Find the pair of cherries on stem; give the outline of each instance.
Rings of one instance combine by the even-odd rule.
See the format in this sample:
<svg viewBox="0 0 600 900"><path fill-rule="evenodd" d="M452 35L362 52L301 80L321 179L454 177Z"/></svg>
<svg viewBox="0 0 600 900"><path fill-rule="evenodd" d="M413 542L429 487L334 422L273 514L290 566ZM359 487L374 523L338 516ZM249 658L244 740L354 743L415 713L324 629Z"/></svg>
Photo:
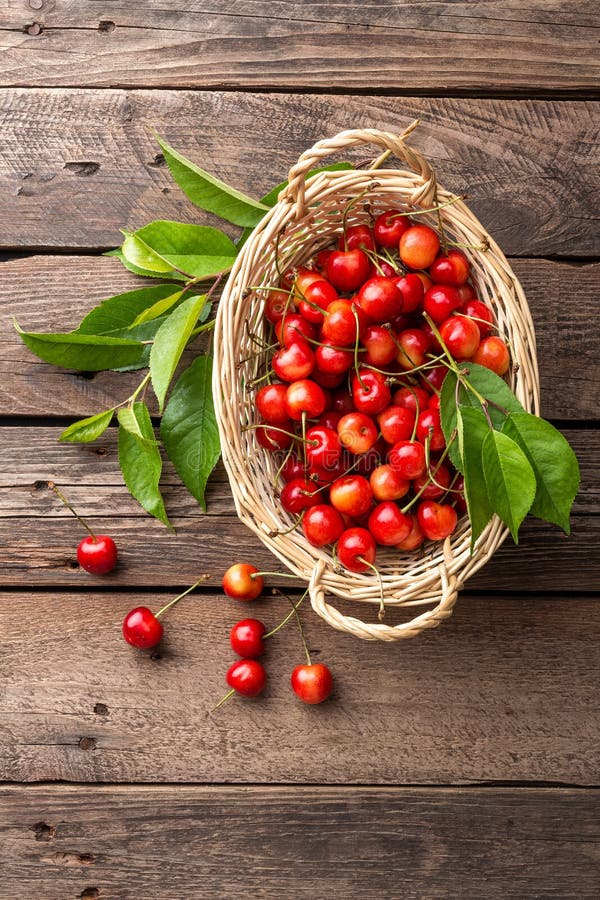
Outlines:
<svg viewBox="0 0 600 900"><path fill-rule="evenodd" d="M312 663L297 608L305 598L306 592L296 604L292 604L292 611L274 628L267 633L264 623L257 619L247 618L236 623L230 631L230 643L232 650L243 658L233 663L226 674L226 681L231 690L224 696L215 709L220 706L235 693L248 697L254 697L262 692L266 684L267 676L265 668L256 658L264 652L264 641L280 630L292 616L296 617L305 651L307 662L294 668L291 677L291 687L297 697L305 703L313 705L320 703L328 698L333 688L333 679L329 668L321 663ZM261 594L264 587L263 576L277 573L261 573L252 564L240 563L229 568L223 578L223 588L228 597L246 602L256 599Z"/></svg>
<svg viewBox="0 0 600 900"><path fill-rule="evenodd" d="M88 535L81 540L77 548L77 558L80 566L90 574L99 575L107 574L115 568L117 561L117 548L113 539L106 535L96 535L85 521L76 511L54 482L49 481L48 486L87 531Z"/></svg>

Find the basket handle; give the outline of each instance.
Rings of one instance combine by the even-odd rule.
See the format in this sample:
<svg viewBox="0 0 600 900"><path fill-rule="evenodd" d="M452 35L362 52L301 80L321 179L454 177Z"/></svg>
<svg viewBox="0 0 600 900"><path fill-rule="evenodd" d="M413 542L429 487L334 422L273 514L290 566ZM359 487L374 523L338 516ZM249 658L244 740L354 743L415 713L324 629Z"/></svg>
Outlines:
<svg viewBox="0 0 600 900"><path fill-rule="evenodd" d="M445 564L440 564L439 569L442 589L439 604L408 622L394 626L390 626L380 623L365 623L355 617L344 615L325 601L325 591L319 581L325 569L325 561L318 560L312 573L308 589L313 610L332 627L337 630L348 633L365 640L391 642L416 636L425 630L439 626L443 621L451 616L458 596L459 584L456 576L449 576Z"/></svg>
<svg viewBox="0 0 600 900"><path fill-rule="evenodd" d="M300 156L297 163L288 171L288 185L279 196L280 201L287 199L296 205L295 215L298 219L305 213L305 179L309 171L320 164L323 158L347 147L365 143L374 144L392 152L409 166L420 177L422 184L416 187L409 196L409 202L415 205L431 205L436 187L436 179L434 171L429 163L423 155L406 144L404 139L418 126L420 120L416 119L399 135L374 129L360 129L343 131L333 137L318 142Z"/></svg>

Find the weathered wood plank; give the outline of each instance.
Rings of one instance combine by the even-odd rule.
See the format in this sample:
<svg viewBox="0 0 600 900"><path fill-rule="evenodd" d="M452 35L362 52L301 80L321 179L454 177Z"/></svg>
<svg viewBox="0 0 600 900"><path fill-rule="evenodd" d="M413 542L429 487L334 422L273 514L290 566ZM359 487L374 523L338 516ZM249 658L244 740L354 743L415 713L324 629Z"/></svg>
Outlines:
<svg viewBox="0 0 600 900"><path fill-rule="evenodd" d="M343 788L154 788L42 786L0 789L1 858L5 895L23 900L62 900L66 897L171 900L175 897L228 900L246 893L263 900L292 897L302 900L331 896L352 900L379 900L383 897L446 898L457 890L461 896L521 900L525 897L596 899L598 892L599 836L596 791L489 788L485 789Z"/></svg>
<svg viewBox="0 0 600 900"><path fill-rule="evenodd" d="M0 247L96 248L118 245L121 227L138 227L157 217L209 222L174 186L167 169L157 164L153 128L200 165L258 197L283 178L298 155L316 140L357 124L398 132L416 116L423 122L412 140L436 165L442 185L470 196L472 208L509 254L522 256L595 255L600 245L594 196L597 192L598 104L581 102L431 99L206 92L141 91L5 90L0 93L0 119L3 123L3 140L0 149L0 184L4 211ZM429 80L434 53L430 47L423 70ZM451 41L453 58L467 62ZM485 55L485 66L497 78L496 68ZM152 67L146 68L144 77L151 77ZM70 42L80 33L71 31Z"/></svg>
<svg viewBox="0 0 600 900"><path fill-rule="evenodd" d="M132 6L124 4L97 5L78 0L65 4L9 5L0 36L2 51L2 85L146 86L278 88L321 88L325 83L344 90L371 89L375 82L383 90L526 92L596 90L598 69L595 40L598 18L592 2L579 2L572 11L558 0L532 0L525 9L514 0L503 3L404 2L381 0L365 5L356 0L330 3L244 2L161 3L151 0Z"/></svg>
<svg viewBox="0 0 600 900"><path fill-rule="evenodd" d="M28 331L68 330L74 327L87 311L107 296L138 287L141 281L125 271L117 260L106 258L67 256L16 258L0 264L0 305L11 314L0 319L0 404L3 415L89 415L125 399L139 382L139 374L100 373L91 378L63 371L43 364L24 347L12 327L11 315ZM541 381L543 412L546 417L577 420L597 418L600 383L596 334L590 323L596 319L600 264L574 265L537 259L514 259L512 264L525 289L536 325ZM576 300L565 302L567 296Z"/></svg>
<svg viewBox="0 0 600 900"><path fill-rule="evenodd" d="M9 781L182 782L417 784L452 784L488 781L549 781L580 785L597 785L600 767L597 671L600 660L600 617L597 600L579 596L569 599L494 600L485 595L463 598L451 620L435 632L394 646L366 643L333 631L307 608L302 614L314 658L330 664L336 680L335 696L318 709L296 702L289 686L290 671L304 656L296 627L291 623L273 638L264 659L270 677L264 696L253 701L232 700L216 712L209 712L225 691L224 674L232 658L227 639L228 628L241 616L256 615L272 626L290 609L284 599L257 601L251 609L217 595L197 594L169 611L164 642L157 654L141 653L124 644L119 625L127 610L141 603L155 608L164 599L142 594L101 594L87 590L85 596L15 592L0 598L2 700L0 779Z"/></svg>
<svg viewBox="0 0 600 900"><path fill-rule="evenodd" d="M189 584L205 569L212 574L209 583L217 586L228 564L243 557L254 560L267 571L280 566L258 540L237 520L224 470L219 467L207 490L208 514L204 515L168 465L165 469L164 490L167 508L178 531L175 536L145 514L127 493L117 464L116 429L111 429L94 445L58 445L59 428L3 428L0 449L0 534L3 546L0 585L81 586L108 584L130 585ZM469 583L469 587L519 591L570 590L575 579L580 590L595 590L600 582L600 559L595 549L600 536L600 520L596 472L600 443L599 431L566 431L580 459L583 479L581 495L576 502L572 537L568 539L556 528L534 521L525 526L519 548L508 542L491 563ZM82 528L46 487L47 480L55 480L99 533L111 533L122 551L120 566L108 579L91 580L78 570L75 552ZM586 558L585 571L581 570L581 558Z"/></svg>

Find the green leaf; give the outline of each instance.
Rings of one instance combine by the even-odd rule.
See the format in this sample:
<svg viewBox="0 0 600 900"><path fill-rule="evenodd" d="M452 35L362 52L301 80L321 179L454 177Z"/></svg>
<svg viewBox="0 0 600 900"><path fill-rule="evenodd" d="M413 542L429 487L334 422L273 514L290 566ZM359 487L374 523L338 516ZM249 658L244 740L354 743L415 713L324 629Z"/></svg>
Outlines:
<svg viewBox="0 0 600 900"><path fill-rule="evenodd" d="M161 436L166 452L183 482L202 507L206 509L204 494L206 483L220 455L219 436L212 398L211 380L212 374L212 357L199 356L183 373L174 386L161 421Z"/></svg>
<svg viewBox="0 0 600 900"><path fill-rule="evenodd" d="M132 323L132 327L134 327L158 318L162 316L178 303L184 291L179 291L158 299L155 303L140 312Z"/></svg>
<svg viewBox="0 0 600 900"><path fill-rule="evenodd" d="M125 258L120 247L102 254L102 255L118 258L127 270L139 276L151 278L155 279L159 277L157 272L137 266ZM184 274L174 271L163 273L160 277L178 281L187 281L187 278Z"/></svg>
<svg viewBox="0 0 600 900"><path fill-rule="evenodd" d="M170 383L183 351L198 320L199 315L206 300L206 295L190 297L183 301L158 330L156 334L150 355L150 370L153 387L159 403L159 407L162 412L167 391Z"/></svg>
<svg viewBox="0 0 600 900"><path fill-rule="evenodd" d="M107 334L137 324L137 320L143 312L152 307L158 302L173 296L179 297L181 292L174 294L174 284L161 284L119 294L103 301L86 315L76 330L77 333L99 335Z"/></svg>
<svg viewBox="0 0 600 900"><path fill-rule="evenodd" d="M525 454L535 473L537 489L530 514L561 527L565 533L570 534L570 511L580 483L580 475L578 461L572 449L564 436L548 422L533 415L524 413L510 413L505 422L502 431L515 441Z"/></svg>
<svg viewBox="0 0 600 900"><path fill-rule="evenodd" d="M457 377L453 371L449 370L442 384L440 395L440 420L446 443L449 447L448 455L453 464L458 471L463 472L463 465L459 441L454 441L450 444L452 436L457 426L457 412L456 393Z"/></svg>
<svg viewBox="0 0 600 900"><path fill-rule="evenodd" d="M239 226L255 226L265 214L267 207L262 203L240 192L202 169L183 156L162 139L157 138L173 178L192 202L200 208L216 214L221 218Z"/></svg>
<svg viewBox="0 0 600 900"><path fill-rule="evenodd" d="M509 528L514 541L518 544L518 530L521 523L531 508L536 492L535 474L526 456L517 444L504 433L490 429L483 442L482 453L483 469L489 498L492 508Z"/></svg>
<svg viewBox="0 0 600 900"><path fill-rule="evenodd" d="M101 371L120 367L135 366L143 359L145 345L136 340L113 337L70 333L45 334L24 332L15 321L15 327L24 342L39 358L51 364L81 371Z"/></svg>
<svg viewBox="0 0 600 900"><path fill-rule="evenodd" d="M90 417L82 419L68 426L62 433L59 438L59 442L81 442L85 443L93 441L102 435L109 425L113 417L114 410L110 409L99 413Z"/></svg>
<svg viewBox="0 0 600 900"><path fill-rule="evenodd" d="M471 550L493 515L493 509L490 502L482 466L482 451L483 443L490 430L489 425L482 411L466 407L459 407L457 419L458 440L461 456L464 466L464 477L465 495L472 531Z"/></svg>
<svg viewBox="0 0 600 900"><path fill-rule="evenodd" d="M124 258L135 265L147 270L161 274L176 269L190 276L198 278L207 278L230 268L236 256L237 249L229 237L217 229L206 226L193 225L170 221L158 220L147 225L132 234L126 233L122 248Z"/></svg>
<svg viewBox="0 0 600 900"><path fill-rule="evenodd" d="M144 403L136 402L132 408L126 407L118 411L119 426L118 445L118 458L127 488L144 509L164 523L167 527L172 528L167 516L162 496L159 489L159 484L162 468L162 462L157 442L155 438L149 413Z"/></svg>

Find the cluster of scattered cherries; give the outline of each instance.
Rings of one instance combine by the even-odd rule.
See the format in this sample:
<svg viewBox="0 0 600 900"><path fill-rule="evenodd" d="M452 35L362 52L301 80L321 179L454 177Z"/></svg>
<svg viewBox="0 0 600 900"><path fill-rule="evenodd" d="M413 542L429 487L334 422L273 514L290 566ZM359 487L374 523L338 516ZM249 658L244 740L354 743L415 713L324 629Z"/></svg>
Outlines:
<svg viewBox="0 0 600 900"><path fill-rule="evenodd" d="M455 530L459 512L465 511L462 477L451 466L440 421L440 391L450 360L471 360L503 376L511 361L506 343L496 333L493 311L475 296L468 257L457 246L451 246L430 226L413 222L407 212L389 208L369 224L356 224L344 229L337 246L319 251L309 265L286 272L268 294L264 314L274 331L273 353L266 383L256 391L255 402L261 423L255 426L259 445L282 458L279 472L284 483L280 495L282 507L297 518L307 540L316 547L333 545L339 562L348 570L361 573L374 568L377 545L413 552L427 540L441 541Z"/></svg>
<svg viewBox="0 0 600 900"><path fill-rule="evenodd" d="M328 698L333 688L333 679L328 667L320 663L312 663L297 610L304 597L292 606L291 612L274 628L268 632L263 622L249 617L236 623L230 631L230 644L233 651L242 658L231 665L226 675L226 681L231 689L217 705L216 709L234 693L253 698L263 691L267 677L265 667L256 659L264 653L264 641L279 631L292 616L296 615L307 659L306 664L296 666L292 673L291 684L294 693L306 704L317 704ZM77 556L80 566L90 574L104 575L112 572L117 563L117 547L111 536L95 534L58 487L52 482L48 482L49 487L89 533L78 544ZM136 607L128 612L123 622L122 631L125 641L135 648L145 650L157 647L163 636L163 627L160 620L164 613L208 578L204 575L154 614L147 606ZM261 573L251 564L241 563L230 566L223 578L223 589L229 597L243 601L253 601L262 594L264 587L263 575L276 573ZM292 577L280 574L279 577Z"/></svg>

